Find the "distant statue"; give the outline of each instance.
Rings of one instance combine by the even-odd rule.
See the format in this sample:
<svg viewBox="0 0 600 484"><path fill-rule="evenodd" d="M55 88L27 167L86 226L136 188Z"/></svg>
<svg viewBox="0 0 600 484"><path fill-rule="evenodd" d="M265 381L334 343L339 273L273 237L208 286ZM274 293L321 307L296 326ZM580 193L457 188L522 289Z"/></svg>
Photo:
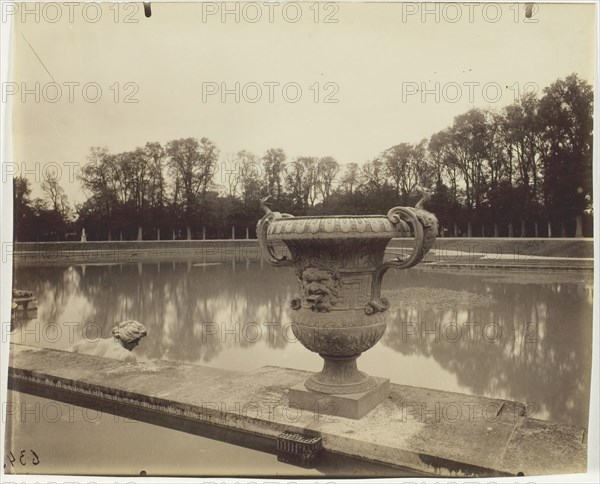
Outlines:
<svg viewBox="0 0 600 484"><path fill-rule="evenodd" d="M32 298L33 296L33 291L17 289L13 289L12 291L12 295L13 299L26 298Z"/></svg>
<svg viewBox="0 0 600 484"><path fill-rule="evenodd" d="M112 333L113 337L94 341L83 340L74 344L69 350L73 352L114 359L127 362L136 363L138 358L131 352L139 343L142 338L147 335L146 327L140 322L133 320L125 320L112 328Z"/></svg>
<svg viewBox="0 0 600 484"><path fill-rule="evenodd" d="M85 229L86 228L83 228L81 234L81 242L86 242L87 240Z"/></svg>
<svg viewBox="0 0 600 484"><path fill-rule="evenodd" d="M27 290L13 289L12 292L12 302L18 306L21 305L25 311L27 310L29 305L32 303L38 302L34 295L32 291Z"/></svg>

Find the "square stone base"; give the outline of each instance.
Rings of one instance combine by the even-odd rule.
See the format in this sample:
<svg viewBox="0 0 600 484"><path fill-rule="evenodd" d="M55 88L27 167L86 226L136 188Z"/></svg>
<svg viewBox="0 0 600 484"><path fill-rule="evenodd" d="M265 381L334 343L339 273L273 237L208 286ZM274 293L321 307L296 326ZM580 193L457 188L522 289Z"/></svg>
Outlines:
<svg viewBox="0 0 600 484"><path fill-rule="evenodd" d="M378 383L374 388L365 392L343 395L332 395L311 391L305 388L304 383L297 384L289 389L289 406L299 408L303 410L310 410L316 413L353 419L360 419L371 410L390 395L391 388L389 379L375 377Z"/></svg>

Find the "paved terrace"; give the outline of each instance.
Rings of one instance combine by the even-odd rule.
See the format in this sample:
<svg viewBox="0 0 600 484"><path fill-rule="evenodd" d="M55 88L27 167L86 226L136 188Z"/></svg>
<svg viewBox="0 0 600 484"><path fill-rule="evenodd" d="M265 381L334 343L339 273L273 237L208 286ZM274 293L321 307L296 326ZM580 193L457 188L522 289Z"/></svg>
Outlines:
<svg viewBox="0 0 600 484"><path fill-rule="evenodd" d="M288 406L288 388L303 381L309 375L305 371L269 366L250 372L238 372L159 360L134 364L61 351L12 344L9 372L9 388L19 391L115 413L190 432L202 432L212 438L234 442L236 436L255 443L257 448L275 453L276 437L284 430L322 438L326 452L354 457L436 476L482 476L531 475L585 472L587 456L586 431L582 428L543 421L527 417L527 409L520 403L392 384L392 395L359 421L326 414L330 408L302 411Z"/></svg>

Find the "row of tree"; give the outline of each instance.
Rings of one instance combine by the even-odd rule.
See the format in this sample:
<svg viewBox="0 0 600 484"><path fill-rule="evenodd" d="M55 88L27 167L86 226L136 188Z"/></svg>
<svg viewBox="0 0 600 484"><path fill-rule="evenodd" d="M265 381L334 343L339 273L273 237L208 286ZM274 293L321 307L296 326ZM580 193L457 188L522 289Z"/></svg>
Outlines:
<svg viewBox="0 0 600 484"><path fill-rule="evenodd" d="M46 199L31 200L28 180L15 177L16 236L18 240L54 240L72 237L85 227L89 239L224 238L236 237L254 236L255 223L262 215L260 199L270 194L277 210L297 214L386 213L391 206L416 203L415 186L428 186L433 192L428 208L438 216L445 236L591 236L593 95L592 87L574 74L545 88L541 96L530 94L500 110L474 108L455 118L451 126L417 143L404 142L391 147L361 165L354 163L342 165L332 157L301 156L290 160L282 148L270 149L260 158L245 150L222 159L217 146L207 138L188 138L169 141L165 146L155 141L132 151L114 154L103 148L92 148L78 179L89 198L72 209L56 177L48 176L42 185Z"/></svg>

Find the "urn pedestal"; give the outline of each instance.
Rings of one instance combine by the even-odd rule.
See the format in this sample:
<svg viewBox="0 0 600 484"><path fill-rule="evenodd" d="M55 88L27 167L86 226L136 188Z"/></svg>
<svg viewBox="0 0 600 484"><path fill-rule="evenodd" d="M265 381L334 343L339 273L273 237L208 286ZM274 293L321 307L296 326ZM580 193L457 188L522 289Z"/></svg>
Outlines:
<svg viewBox="0 0 600 484"><path fill-rule="evenodd" d="M290 405L317 412L352 418L360 418L389 395L390 388L389 379L371 377L357 368L357 358L380 340L386 330L388 301L380 296L382 277L389 268L405 269L416 265L433 245L437 232L437 218L417 205L417 207L398 207L391 209L386 216L345 216L297 217L272 211L263 205L266 213L257 226L258 239L265 258L274 266L291 266L295 271L301 293L291 301L292 315L292 331L300 342L309 350L319 354L325 360L321 372L311 375L305 382L290 389ZM384 260L384 253L391 238L408 235L413 238L412 252L404 258ZM291 256L279 255L278 244L285 244Z"/></svg>

